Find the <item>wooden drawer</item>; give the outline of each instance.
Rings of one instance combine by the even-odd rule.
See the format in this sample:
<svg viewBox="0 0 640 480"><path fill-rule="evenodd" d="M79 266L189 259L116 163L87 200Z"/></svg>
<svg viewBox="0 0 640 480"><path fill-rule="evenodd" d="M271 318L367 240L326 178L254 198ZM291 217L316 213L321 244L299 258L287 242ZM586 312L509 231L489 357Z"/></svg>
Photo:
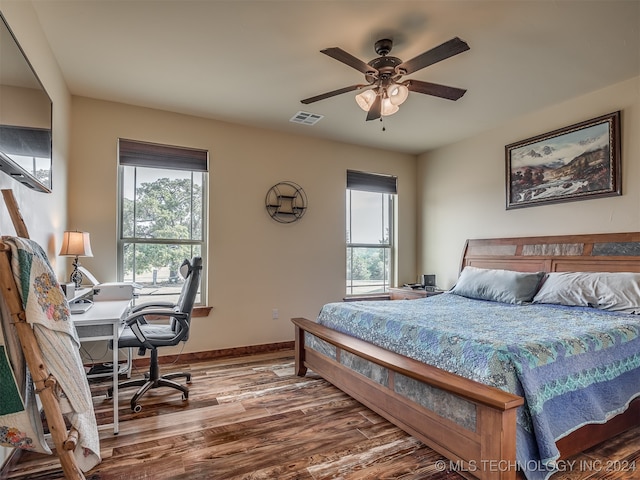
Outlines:
<svg viewBox="0 0 640 480"><path fill-rule="evenodd" d="M400 288L390 288L390 300L413 300L421 298L425 298L427 296L427 292L422 289Z"/></svg>
<svg viewBox="0 0 640 480"><path fill-rule="evenodd" d="M440 294L443 291L426 291L422 289L417 289L405 288L402 287L398 288L390 288L389 291L391 300L413 300L426 297Z"/></svg>

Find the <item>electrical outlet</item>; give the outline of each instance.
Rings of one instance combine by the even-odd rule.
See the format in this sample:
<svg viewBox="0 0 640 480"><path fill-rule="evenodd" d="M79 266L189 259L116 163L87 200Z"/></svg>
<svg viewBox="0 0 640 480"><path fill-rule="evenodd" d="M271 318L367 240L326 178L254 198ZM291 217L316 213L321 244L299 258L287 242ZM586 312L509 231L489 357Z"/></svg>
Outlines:
<svg viewBox="0 0 640 480"><path fill-rule="evenodd" d="M276 308L275 307L272 311L272 319L278 319L279 317L279 310Z"/></svg>

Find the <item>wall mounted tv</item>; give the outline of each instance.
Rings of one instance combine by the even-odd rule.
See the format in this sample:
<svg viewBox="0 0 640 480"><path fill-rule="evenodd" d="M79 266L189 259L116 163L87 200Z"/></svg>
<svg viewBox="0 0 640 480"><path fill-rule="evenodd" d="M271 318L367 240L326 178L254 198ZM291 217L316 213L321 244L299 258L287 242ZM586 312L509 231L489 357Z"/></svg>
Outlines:
<svg viewBox="0 0 640 480"><path fill-rule="evenodd" d="M52 187L52 102L4 18L0 13L0 101L0 169L22 184L37 191L51 193Z"/></svg>

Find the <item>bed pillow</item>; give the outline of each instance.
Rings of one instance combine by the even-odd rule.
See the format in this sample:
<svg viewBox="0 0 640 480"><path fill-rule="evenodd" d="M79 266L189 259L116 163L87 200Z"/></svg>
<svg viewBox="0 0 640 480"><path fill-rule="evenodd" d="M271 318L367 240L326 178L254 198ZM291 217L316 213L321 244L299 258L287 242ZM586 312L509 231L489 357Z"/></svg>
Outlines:
<svg viewBox="0 0 640 480"><path fill-rule="evenodd" d="M464 297L514 304L521 304L532 300L544 275L544 272L529 273L492 269L485 269L468 266L463 269L457 282L450 292Z"/></svg>
<svg viewBox="0 0 640 480"><path fill-rule="evenodd" d="M548 274L542 286L533 299L533 303L547 303L571 306L589 306L600 309L628 313L640 314L640 274L628 272L617 272L613 273L601 272L554 272Z"/></svg>

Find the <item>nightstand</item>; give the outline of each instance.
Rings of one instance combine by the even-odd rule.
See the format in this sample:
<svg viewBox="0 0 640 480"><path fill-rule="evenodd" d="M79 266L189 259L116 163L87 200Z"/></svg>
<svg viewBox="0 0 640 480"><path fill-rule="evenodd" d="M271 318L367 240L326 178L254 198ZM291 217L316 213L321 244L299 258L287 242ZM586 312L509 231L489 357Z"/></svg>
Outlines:
<svg viewBox="0 0 640 480"><path fill-rule="evenodd" d="M427 297L437 295L444 292L440 290L432 291L427 291L421 288L419 289L414 289L407 287L400 287L396 288L390 288L389 291L391 300L413 300Z"/></svg>

